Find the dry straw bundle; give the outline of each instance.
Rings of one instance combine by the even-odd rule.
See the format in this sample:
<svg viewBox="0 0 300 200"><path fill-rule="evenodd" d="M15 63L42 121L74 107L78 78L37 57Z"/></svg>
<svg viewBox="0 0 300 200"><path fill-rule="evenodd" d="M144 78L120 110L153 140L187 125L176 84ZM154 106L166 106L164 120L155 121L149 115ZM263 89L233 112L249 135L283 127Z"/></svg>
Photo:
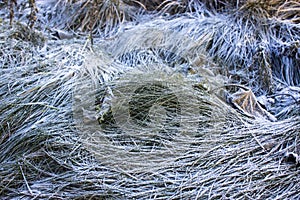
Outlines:
<svg viewBox="0 0 300 200"><path fill-rule="evenodd" d="M41 31L30 29L21 23L13 23L11 27L6 19L1 22L0 110L0 199L230 199L299 199L299 132L300 128L299 45L298 2L260 1L158 1L69 1L36 1L38 20L34 23ZM94 40L83 35L93 33ZM57 35L53 38L53 30Z"/></svg>

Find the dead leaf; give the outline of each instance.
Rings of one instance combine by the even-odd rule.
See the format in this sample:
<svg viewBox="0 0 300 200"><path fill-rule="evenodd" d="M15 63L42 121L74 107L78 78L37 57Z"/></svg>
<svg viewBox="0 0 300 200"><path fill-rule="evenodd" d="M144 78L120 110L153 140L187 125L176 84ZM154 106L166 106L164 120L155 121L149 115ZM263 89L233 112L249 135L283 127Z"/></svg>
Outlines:
<svg viewBox="0 0 300 200"><path fill-rule="evenodd" d="M232 95L232 104L243 113L248 116L253 117L263 118L267 119L271 121L276 121L276 117L263 108L261 106L258 102L257 99L254 94L249 88L249 90L245 90L241 89L240 90Z"/></svg>

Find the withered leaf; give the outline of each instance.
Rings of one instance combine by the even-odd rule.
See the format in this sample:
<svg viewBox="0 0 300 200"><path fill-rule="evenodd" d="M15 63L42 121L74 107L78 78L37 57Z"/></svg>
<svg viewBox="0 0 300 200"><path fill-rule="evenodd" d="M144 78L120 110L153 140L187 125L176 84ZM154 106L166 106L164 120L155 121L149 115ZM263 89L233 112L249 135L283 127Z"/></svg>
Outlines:
<svg viewBox="0 0 300 200"><path fill-rule="evenodd" d="M267 119L271 121L276 121L276 117L274 116L266 110L258 103L257 99L251 89L247 90L240 89L240 90L232 95L232 104L243 113L248 116L253 117L263 118Z"/></svg>

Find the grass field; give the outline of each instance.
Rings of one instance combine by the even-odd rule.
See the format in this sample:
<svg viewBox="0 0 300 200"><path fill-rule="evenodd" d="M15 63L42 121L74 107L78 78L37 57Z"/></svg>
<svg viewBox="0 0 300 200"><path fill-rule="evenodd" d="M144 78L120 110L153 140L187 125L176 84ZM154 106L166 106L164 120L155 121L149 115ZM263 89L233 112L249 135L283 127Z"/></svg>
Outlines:
<svg viewBox="0 0 300 200"><path fill-rule="evenodd" d="M0 3L0 160L0 199L300 199L299 179L300 153L299 133L300 129L300 2L272 0L215 1L199 0L144 0L140 1L118 0L61 0L57 1L35 0L7 0Z"/></svg>

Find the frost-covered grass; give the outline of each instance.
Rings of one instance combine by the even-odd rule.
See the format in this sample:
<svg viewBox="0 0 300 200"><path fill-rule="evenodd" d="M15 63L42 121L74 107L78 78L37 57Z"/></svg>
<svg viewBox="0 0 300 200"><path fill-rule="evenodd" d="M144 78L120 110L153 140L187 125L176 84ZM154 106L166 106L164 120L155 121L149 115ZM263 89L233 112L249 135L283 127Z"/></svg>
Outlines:
<svg viewBox="0 0 300 200"><path fill-rule="evenodd" d="M0 31L0 195L1 199L203 199L295 199L299 198L299 132L300 128L299 49L299 28L296 1L285 3L270 0L268 6L262 1L238 1L156 1L152 5L148 2L104 1L91 10L87 9L93 1L77 1L71 11L66 13L70 1L49 2L39 0L39 19L35 24L39 31L29 29L20 23L8 24L9 20L4 17ZM90 13L98 9L100 20L92 25ZM265 116L272 116L278 120L271 121ZM88 29L91 24L93 40ZM64 33L69 37L60 37ZM113 19L107 16L118 16Z"/></svg>

